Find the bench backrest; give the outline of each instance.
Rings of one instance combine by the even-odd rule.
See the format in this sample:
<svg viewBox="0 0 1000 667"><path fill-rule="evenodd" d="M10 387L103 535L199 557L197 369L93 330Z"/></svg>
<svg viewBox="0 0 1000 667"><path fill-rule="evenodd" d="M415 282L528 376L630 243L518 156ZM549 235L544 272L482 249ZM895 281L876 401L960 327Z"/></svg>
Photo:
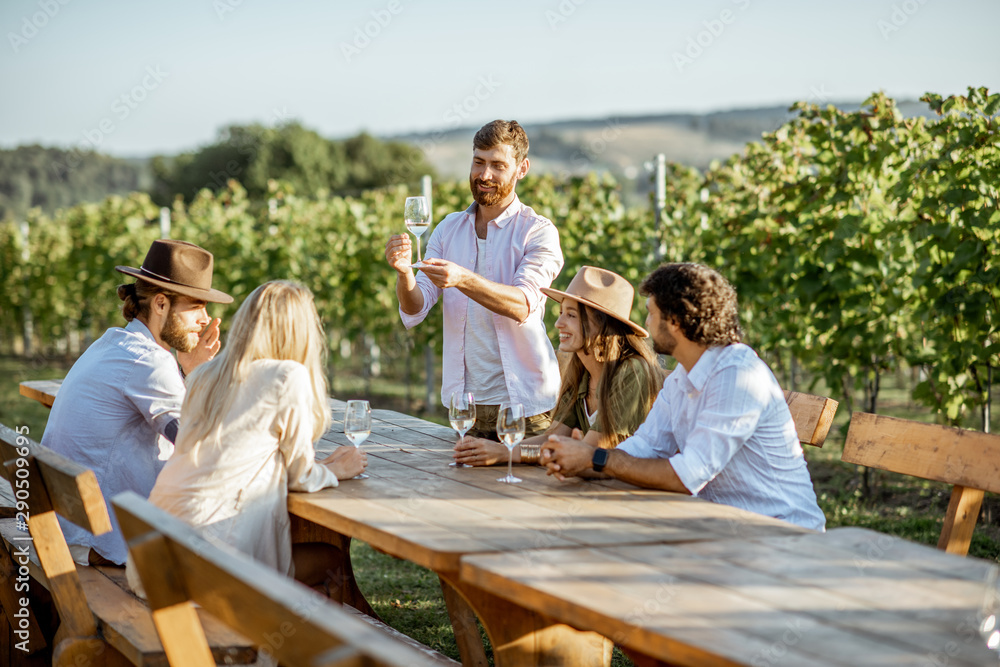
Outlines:
<svg viewBox="0 0 1000 667"><path fill-rule="evenodd" d="M855 412L852 417L842 457L843 461L952 484L952 494L938 546L942 550L961 555L967 554L983 497L983 491L1000 492L1000 435L992 434L865 413Z"/></svg>
<svg viewBox="0 0 1000 667"><path fill-rule="evenodd" d="M826 397L790 391L785 390L784 395L794 421L800 442L818 447L822 447L831 427L839 402Z"/></svg>
<svg viewBox="0 0 1000 667"><path fill-rule="evenodd" d="M170 664L176 667L210 667L214 665L192 602L254 642L289 667L317 667L321 665L428 665L437 664L411 647L402 644L304 586L237 551L218 547L199 536L193 528L132 492L118 494L112 501L133 561L145 589L157 630Z"/></svg>
<svg viewBox="0 0 1000 667"><path fill-rule="evenodd" d="M108 512L95 475L92 471L40 445L0 423L0 450L6 475L19 502L27 491L28 526L40 565L48 580L49 590L60 618L62 635L73 637L96 637L98 633L94 617L90 610L73 560L58 521L56 514L96 535L109 532L112 528Z"/></svg>

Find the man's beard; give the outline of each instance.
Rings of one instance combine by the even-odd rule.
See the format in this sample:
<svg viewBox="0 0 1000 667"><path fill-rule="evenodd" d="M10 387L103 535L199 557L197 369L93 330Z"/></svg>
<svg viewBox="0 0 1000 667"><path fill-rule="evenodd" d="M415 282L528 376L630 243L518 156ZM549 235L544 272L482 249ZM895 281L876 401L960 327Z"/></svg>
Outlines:
<svg viewBox="0 0 1000 667"><path fill-rule="evenodd" d="M677 339L668 332L663 326L657 334L652 336L653 349L655 353L672 356L677 344Z"/></svg>
<svg viewBox="0 0 1000 667"><path fill-rule="evenodd" d="M495 180L487 182L480 179L474 179L470 174L470 186L474 199L479 206L491 207L500 204L514 189L516 182L516 175L506 182ZM492 192L482 192L477 188L481 184L487 184L488 182L496 186Z"/></svg>
<svg viewBox="0 0 1000 667"><path fill-rule="evenodd" d="M198 339L189 335L192 333L199 333L200 329L191 330L185 328L182 321L178 315L172 309L168 312L166 321L160 333L160 338L168 345L179 352L185 353L190 352L197 346Z"/></svg>

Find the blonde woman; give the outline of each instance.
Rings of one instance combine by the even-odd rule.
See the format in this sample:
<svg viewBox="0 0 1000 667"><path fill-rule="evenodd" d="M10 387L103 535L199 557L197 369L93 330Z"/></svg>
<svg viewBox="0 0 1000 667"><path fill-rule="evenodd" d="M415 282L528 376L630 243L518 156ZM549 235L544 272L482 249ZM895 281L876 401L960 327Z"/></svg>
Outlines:
<svg viewBox="0 0 1000 667"><path fill-rule="evenodd" d="M202 530L203 535L226 543L309 585L324 585L323 545L296 545L293 553L286 499L288 490L309 492L332 486L363 471L368 462L363 450L342 446L320 463L315 460L314 444L330 425L324 366L325 339L310 291L299 284L277 280L258 287L237 310L224 351L190 375L175 452L159 474L149 501ZM128 576L133 589L141 593L135 571L129 565Z"/></svg>
<svg viewBox="0 0 1000 667"><path fill-rule="evenodd" d="M549 429L543 434L525 439L513 452L513 462L538 463L540 447L552 435L570 435L578 429L585 442L601 448L612 448L636 431L648 413L663 381L663 375L654 353L646 342L647 332L629 319L635 290L622 276L608 270L583 266L564 292L547 288L541 291L561 305L556 327L559 333L559 351L564 356L559 400ZM505 445L487 439L467 437L456 443L454 457L457 462L478 466L506 463L508 455Z"/></svg>

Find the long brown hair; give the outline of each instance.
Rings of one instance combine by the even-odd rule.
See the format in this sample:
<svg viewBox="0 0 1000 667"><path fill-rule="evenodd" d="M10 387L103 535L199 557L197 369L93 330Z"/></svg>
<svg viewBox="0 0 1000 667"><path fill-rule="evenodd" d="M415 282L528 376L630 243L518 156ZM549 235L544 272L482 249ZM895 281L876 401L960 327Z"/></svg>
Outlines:
<svg viewBox="0 0 1000 667"><path fill-rule="evenodd" d="M648 413L658 392L664 376L654 353L645 339L637 335L633 329L621 321L598 310L577 301L582 335L584 342L583 351L604 364L597 388L598 422L597 428L608 440L613 448L626 437L619 433L622 418L631 412L617 405L626 397L612 395L613 379L618 372L628 372L631 359L636 359L645 373L647 386L647 403L644 407L644 412ZM556 413L556 421L573 409L581 379L586 370L577 352L566 356L563 362L559 404Z"/></svg>

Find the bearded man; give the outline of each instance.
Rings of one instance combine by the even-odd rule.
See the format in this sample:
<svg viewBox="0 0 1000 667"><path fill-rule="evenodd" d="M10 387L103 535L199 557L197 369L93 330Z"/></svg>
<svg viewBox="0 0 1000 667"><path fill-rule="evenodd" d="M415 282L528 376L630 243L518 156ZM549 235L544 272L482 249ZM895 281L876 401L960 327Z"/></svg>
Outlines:
<svg viewBox="0 0 1000 667"><path fill-rule="evenodd" d="M447 405L453 392L472 392L476 400L476 423L468 435L496 440L495 424L500 403L522 403L526 417L526 436L542 433L549 425L561 381L556 357L543 322L545 296L541 290L549 287L562 268L563 262L558 233L552 222L519 201L514 188L529 170L527 135L516 121L496 120L482 127L474 137L470 184L474 202L465 210L447 215L431 234L419 276L411 268L411 243L407 234L392 236L386 246L386 260L397 273L396 290L402 322L408 329L422 322L438 299L443 297L444 347L442 401Z"/></svg>
<svg viewBox="0 0 1000 667"><path fill-rule="evenodd" d="M214 259L210 252L184 241L158 240L152 244L140 269L117 265L115 270L138 279L117 288L127 326L109 328L76 362L62 384L53 405L41 444L95 471L110 512L112 497L128 489L147 497L161 468L172 453L185 392L184 377L200 364L213 358L220 348L219 323L207 315L206 303L232 303L232 297L211 288ZM124 564L128 552L112 510L113 531L98 537L65 521L61 524L75 559L82 564Z"/></svg>

